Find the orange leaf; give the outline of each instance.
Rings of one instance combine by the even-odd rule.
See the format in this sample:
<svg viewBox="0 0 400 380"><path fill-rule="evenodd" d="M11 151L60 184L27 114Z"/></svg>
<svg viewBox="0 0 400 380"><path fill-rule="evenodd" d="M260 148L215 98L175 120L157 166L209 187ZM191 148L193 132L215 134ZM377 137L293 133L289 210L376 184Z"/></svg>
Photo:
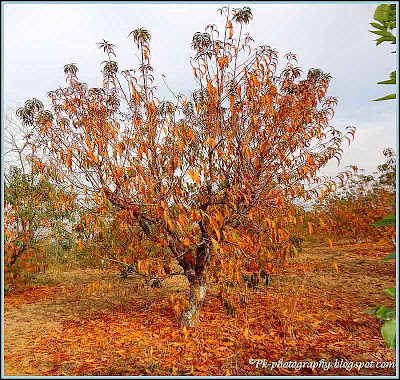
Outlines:
<svg viewBox="0 0 400 380"><path fill-rule="evenodd" d="M333 262L333 265L337 273L339 272L339 270L338 266L336 262Z"/></svg>
<svg viewBox="0 0 400 380"><path fill-rule="evenodd" d="M236 276L237 280L240 285L242 284L242 280L239 270L236 271Z"/></svg>
<svg viewBox="0 0 400 380"><path fill-rule="evenodd" d="M208 141L210 147L213 148L215 147L216 143L215 139L214 139L210 137L209 139L209 143Z"/></svg>
<svg viewBox="0 0 400 380"><path fill-rule="evenodd" d="M190 170L188 170L188 173L192 180L193 180L198 183L201 181L199 174L197 172Z"/></svg>
<svg viewBox="0 0 400 380"><path fill-rule="evenodd" d="M83 250L84 246L83 245L82 240L80 237L78 240L78 246L80 250Z"/></svg>
<svg viewBox="0 0 400 380"><path fill-rule="evenodd" d="M175 227L173 223L169 218L167 221L168 225L172 231L173 229L174 231Z"/></svg>

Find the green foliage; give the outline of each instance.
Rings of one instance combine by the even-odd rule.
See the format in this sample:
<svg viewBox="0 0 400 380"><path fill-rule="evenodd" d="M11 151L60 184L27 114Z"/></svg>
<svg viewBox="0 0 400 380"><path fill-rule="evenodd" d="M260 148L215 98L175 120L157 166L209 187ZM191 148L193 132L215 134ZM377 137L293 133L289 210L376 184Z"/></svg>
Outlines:
<svg viewBox="0 0 400 380"><path fill-rule="evenodd" d="M377 309L381 306L377 306L375 307L374 307L367 309L362 312L364 314L376 314Z"/></svg>
<svg viewBox="0 0 400 380"><path fill-rule="evenodd" d="M385 293L394 298L396 297L396 288L388 288L384 290Z"/></svg>
<svg viewBox="0 0 400 380"><path fill-rule="evenodd" d="M65 221L73 219L73 212L74 196L65 190L54 185L38 173L25 174L22 170L12 166L7 174L4 188L5 228L4 232L5 242L5 272L10 271L14 264L20 262L21 266L30 270L39 266L42 256L43 246L56 236L59 238L68 234L65 228Z"/></svg>
<svg viewBox="0 0 400 380"><path fill-rule="evenodd" d="M394 251L392 252L382 259L382 261L387 261L391 260L396 259L396 251Z"/></svg>
<svg viewBox="0 0 400 380"><path fill-rule="evenodd" d="M377 318L387 321L384 324L381 329L382 336L389 348L396 348L396 312L393 308L385 306L376 306L378 307L371 308L364 311L363 313L371 314L375 314ZM396 288L388 288L383 291L391 297L396 298ZM395 251L383 259L386 261L391 259L395 259L395 255ZM387 258L392 255L393 257Z"/></svg>
<svg viewBox="0 0 400 380"><path fill-rule="evenodd" d="M374 100L374 101L378 101L387 100L396 99L396 94L388 94L390 95L386 95L386 96L375 99Z"/></svg>
<svg viewBox="0 0 400 380"><path fill-rule="evenodd" d="M380 23L380 24L375 23L371 23L372 26L382 31L393 30L396 26L396 4L380 4L376 9L374 15L374 19Z"/></svg>
<svg viewBox="0 0 400 380"><path fill-rule="evenodd" d="M377 317L378 318L384 320L390 320L394 318L395 317L395 313L394 309L391 308L386 306L380 306L376 311L375 313Z"/></svg>
<svg viewBox="0 0 400 380"><path fill-rule="evenodd" d="M396 311L392 308L385 306L377 306L363 311L364 314L374 314L378 318L386 321L382 326L381 330L382 336L389 348L396 348ZM395 288L385 289L386 293L395 298Z"/></svg>
<svg viewBox="0 0 400 380"><path fill-rule="evenodd" d="M384 42L389 42L392 44L396 44L396 37L392 30L396 28L396 4L383 4L378 6L375 12L374 19L379 23L373 22L369 24L377 30L372 30L370 32L379 36L379 38L375 40L377 45L378 45ZM390 73L390 79L383 81L377 83L379 84L387 84L396 85L396 72L394 71ZM394 99L396 98L396 94L390 94L373 100L378 101Z"/></svg>
<svg viewBox="0 0 400 380"><path fill-rule="evenodd" d="M394 71L390 73L390 79L388 80L382 81L377 83L380 84L391 84L395 85L396 83L396 72Z"/></svg>
<svg viewBox="0 0 400 380"><path fill-rule="evenodd" d="M11 284L5 284L4 289L4 293L7 293L11 292L12 288L10 285Z"/></svg>
<svg viewBox="0 0 400 380"><path fill-rule="evenodd" d="M389 348L395 348L396 346L396 319L393 319L386 322L382 325L381 332L382 335Z"/></svg>
<svg viewBox="0 0 400 380"><path fill-rule="evenodd" d="M383 42L391 42L392 44L396 44L396 37L392 32L396 25L396 4L381 4L376 9L374 15L374 19L380 23L370 23L376 30L370 32L380 36L376 41L376 46ZM382 336L389 348L396 348L396 311L389 307L381 306L366 311L376 315L379 319L388 320L382 325L381 332ZM389 214L383 219L372 224L376 227L396 226L395 214ZM396 85L396 71L391 71L389 80L378 82L378 84L385 84ZM392 174L385 177L383 182L390 183L392 186L395 185L395 170ZM396 288L390 288L383 291L391 297L396 297ZM395 99L397 94L391 94L374 100L377 101ZM394 251L381 260L388 261L396 258L396 252ZM396 166L393 160L389 163L394 167ZM388 168L382 167L383 171Z"/></svg>
<svg viewBox="0 0 400 380"><path fill-rule="evenodd" d="M378 221L373 224L376 227L391 226L395 226L396 224L395 215L391 214L389 215L388 215L383 219Z"/></svg>
<svg viewBox="0 0 400 380"><path fill-rule="evenodd" d="M35 123L35 113L43 111L43 103L39 100L35 98L32 99L25 102L24 107L20 107L16 112L17 116L21 119L24 125L34 125Z"/></svg>

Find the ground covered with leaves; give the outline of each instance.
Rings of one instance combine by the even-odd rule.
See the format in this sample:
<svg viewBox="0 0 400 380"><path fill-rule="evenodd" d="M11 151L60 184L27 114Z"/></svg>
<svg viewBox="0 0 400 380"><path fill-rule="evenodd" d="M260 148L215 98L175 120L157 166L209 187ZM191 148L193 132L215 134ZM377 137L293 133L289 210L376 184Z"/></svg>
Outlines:
<svg viewBox="0 0 400 380"><path fill-rule="evenodd" d="M395 361L395 351L387 348L380 334L382 321L361 311L380 304L394 306L394 301L383 293L384 288L393 287L395 282L395 263L379 261L388 253L388 247L370 243L343 242L330 248L315 243L305 247L299 257L291 261L274 275L270 284L254 290L247 304L234 318L226 314L217 295L217 289L209 289L203 306L200 327L193 329L183 328L179 323L172 305L174 300L187 297L185 278L178 277L168 281L159 289L137 288L137 278L120 279L117 272L110 270L76 270L62 273L49 271L38 277L36 284L20 290L5 295L5 362L5 375L252 375L395 375L395 368L310 368L309 364L300 369L289 368L291 362L319 362L323 359L329 363L371 362L378 363ZM270 364L263 368L260 360L257 368L257 358ZM280 364L271 369L271 363L281 360Z"/></svg>

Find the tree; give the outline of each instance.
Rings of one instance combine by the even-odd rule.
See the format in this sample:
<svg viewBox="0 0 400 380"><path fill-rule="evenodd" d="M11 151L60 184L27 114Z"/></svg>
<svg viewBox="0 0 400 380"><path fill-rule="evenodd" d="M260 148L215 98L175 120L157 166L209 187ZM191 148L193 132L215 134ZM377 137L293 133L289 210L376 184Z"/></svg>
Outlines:
<svg viewBox="0 0 400 380"><path fill-rule="evenodd" d="M224 20L224 28L220 34L215 25L208 25L203 33L199 32L194 35L191 46L195 53L191 63L198 88L189 96L174 93L171 101L161 101L157 98L150 60L150 33L143 28L130 32L139 51L139 69L121 71L115 59L115 46L106 40L99 44L109 58L103 64L103 84L101 88L89 88L78 79L76 65L66 65L67 87L49 92L53 111L27 109L28 120L34 120L36 134L33 143L38 167L49 171L56 180L70 182L75 190L88 197L106 214L112 206L118 210L122 228L135 228L137 244L143 247L143 242L151 242L152 250L135 250L130 259L137 272L165 276L165 266L176 260L190 283L189 308L183 313L182 322L188 326L196 326L208 283L214 279L219 285L221 300L232 308L241 299L239 290L244 275L262 271L265 267L277 264L293 253L293 245L288 232L289 227L297 223L294 204L328 192L337 180L350 176L350 172L341 173L337 179L318 177L318 171L332 158L341 159L341 145L344 139L351 141L355 131L351 126L345 135L330 125L337 99L327 94L331 76L318 69L311 69L303 80L294 53L285 54L282 71L278 71L278 53L268 45L253 47L253 39L242 29L253 17L250 8L234 9L223 7L219 10Z"/></svg>
<svg viewBox="0 0 400 380"><path fill-rule="evenodd" d="M374 222L385 217L386 214L394 212L394 205L390 203L395 197L396 185L395 180L396 174L395 153L392 149L388 148L382 151L387 161L377 167L378 170L371 175L363 174L361 170L345 183L339 187L338 191L325 198L324 200L315 205L313 212L322 220L321 227L325 227L323 234L331 234L335 237L350 237L355 239L364 238L377 239L388 238L392 238L395 233L394 229L376 229L373 225Z"/></svg>
<svg viewBox="0 0 400 380"><path fill-rule="evenodd" d="M31 147L27 141L32 132L31 127L32 123L17 111L24 121L22 125L12 118L11 107L7 106L7 111L5 115L5 159L6 169L4 179L4 254L6 280L13 278L16 273L21 272L20 268L30 271L37 270L41 265L44 257L41 249L46 242L52 238L52 234L64 236L66 232L65 222L72 219L74 198L66 189L56 186L48 180L46 176L36 170L31 171L31 163L28 157L32 154ZM34 105L41 105L39 101L35 100L25 104L26 109L30 109Z"/></svg>
<svg viewBox="0 0 400 380"><path fill-rule="evenodd" d="M63 189L58 189L45 178L39 176L35 173L24 174L20 168L14 166L10 168L6 178L4 195L5 225L4 229L5 243L5 271L9 272L18 259L23 258L21 265L32 269L40 264L43 254L39 246L55 232L64 233L64 223L66 219L71 219L74 199Z"/></svg>

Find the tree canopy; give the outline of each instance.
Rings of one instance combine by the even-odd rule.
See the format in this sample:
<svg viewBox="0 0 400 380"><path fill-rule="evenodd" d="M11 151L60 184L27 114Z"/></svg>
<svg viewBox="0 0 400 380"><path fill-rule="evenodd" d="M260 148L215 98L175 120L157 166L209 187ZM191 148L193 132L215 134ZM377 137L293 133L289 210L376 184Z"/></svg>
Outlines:
<svg viewBox="0 0 400 380"><path fill-rule="evenodd" d="M64 65L67 85L48 93L53 109L44 111L43 104L35 100L30 101L18 112L24 122L34 125L36 132L31 140L34 150L33 159L37 168L58 181L70 183L81 197L87 197L97 208L98 215L105 215L112 209L121 229L129 230L130 246L142 248L120 251L136 271L148 275L167 276L164 265L176 261L181 266L191 286L190 307L183 315L183 322L190 326L196 324L207 283L214 280L219 284L221 299L233 310L240 302L239 290L246 275L268 271L275 265L296 252L290 233L290 228L300 222L294 206L313 197L322 197L351 175L351 170L331 179L317 174L333 157L340 162L343 140L351 142L356 128L350 126L345 134L330 125L337 99L327 93L332 76L312 67L304 77L294 53L287 53L281 61L276 50L267 45L255 46L252 37L243 31L253 17L251 8L235 9L224 7L219 10L225 24L221 32L212 24L194 35L191 46L195 54L190 62L197 85L191 94L174 94L169 102L158 99L151 63L150 32L143 28L132 31L129 35L139 52L139 67L122 71L116 60L116 46L105 40L99 44L108 58L102 64L103 83L97 88L90 88L78 79L78 67L74 64Z"/></svg>

